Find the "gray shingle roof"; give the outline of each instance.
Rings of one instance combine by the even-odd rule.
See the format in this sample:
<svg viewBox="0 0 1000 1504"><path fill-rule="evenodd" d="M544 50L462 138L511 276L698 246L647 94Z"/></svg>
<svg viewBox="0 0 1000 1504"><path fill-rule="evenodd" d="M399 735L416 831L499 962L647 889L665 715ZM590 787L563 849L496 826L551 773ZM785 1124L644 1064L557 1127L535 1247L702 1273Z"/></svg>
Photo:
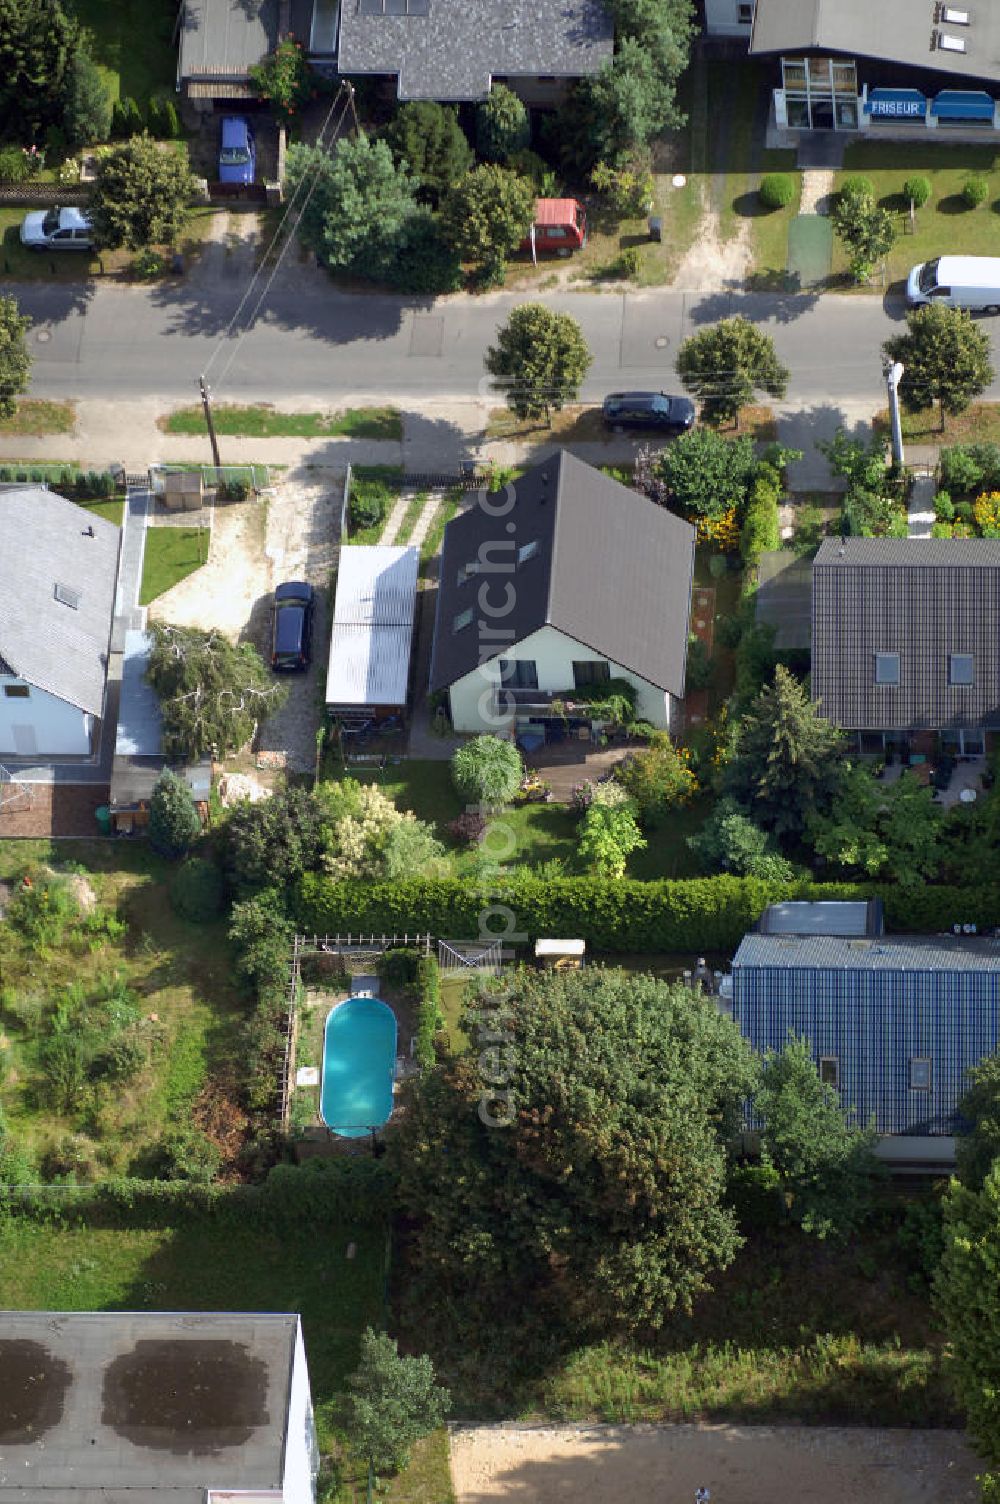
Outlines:
<svg viewBox="0 0 1000 1504"><path fill-rule="evenodd" d="M111 523L40 487L0 491L0 655L18 677L98 717L102 714L117 574L120 530ZM77 601L75 607L56 597L57 585L65 599Z"/></svg>
<svg viewBox="0 0 1000 1504"><path fill-rule="evenodd" d="M488 558L495 567L514 560L519 550L533 543L538 547L511 575L492 574L491 604L503 594L505 580L513 586L513 607L501 624L513 634L485 658L496 656L547 624L678 698L683 695L694 560L694 529L687 523L564 451L534 466L513 485L514 501L508 511L498 497L479 498L445 530L431 671L431 690L451 685L485 661L480 641L480 618L485 632L497 623L484 616L477 601L483 577L474 574L460 582L459 570L468 562ZM471 625L456 633L452 621L465 610L473 613Z"/></svg>
<svg viewBox="0 0 1000 1504"><path fill-rule="evenodd" d="M1000 725L1000 539L826 539L814 560L812 618L812 693L826 716L844 728L892 731ZM894 685L875 684L875 655L899 654L899 683ZM970 654L973 659L973 684L959 687L950 684L951 654Z"/></svg>
<svg viewBox="0 0 1000 1504"><path fill-rule="evenodd" d="M0 1354L5 1384L0 1385L0 1500L63 1504L104 1499L203 1504L207 1488L281 1493L291 1380L298 1324L296 1315L255 1313L80 1313L4 1311L0 1313Z"/></svg>
<svg viewBox="0 0 1000 1504"><path fill-rule="evenodd" d="M952 52L931 46L931 33L935 28L933 4L920 5L913 0L881 0L873 5L870 0L757 0L750 50L754 54L782 52L788 57L797 51L813 49L881 59L967 78L1000 79L1000 9L993 0L967 6L963 0L955 0L954 9L967 11L971 19L968 26L939 23L936 29L965 41L965 52Z"/></svg>
<svg viewBox="0 0 1000 1504"><path fill-rule="evenodd" d="M423 0L424 14L397 15L365 14L366 0L343 0L340 31L339 68L345 74L398 74L398 98L449 101L480 100L488 96L493 76L537 76L575 77L596 73L613 52L613 28L605 0Z"/></svg>
<svg viewBox="0 0 1000 1504"><path fill-rule="evenodd" d="M753 933L744 937L733 961L733 968L758 967L785 969L829 969L844 971L1000 972L1000 940L994 938L957 936L885 936L868 939L854 939L838 936L793 937Z"/></svg>

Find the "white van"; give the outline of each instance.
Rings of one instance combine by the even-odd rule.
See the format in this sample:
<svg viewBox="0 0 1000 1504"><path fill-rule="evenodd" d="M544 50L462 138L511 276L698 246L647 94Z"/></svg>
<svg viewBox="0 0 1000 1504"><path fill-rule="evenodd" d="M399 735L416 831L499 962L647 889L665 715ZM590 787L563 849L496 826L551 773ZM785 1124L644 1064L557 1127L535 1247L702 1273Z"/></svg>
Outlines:
<svg viewBox="0 0 1000 1504"><path fill-rule="evenodd" d="M945 306L995 314L1000 313L1000 258L971 256L951 256L945 255L913 267L908 276L906 292L907 302L912 307L938 302Z"/></svg>

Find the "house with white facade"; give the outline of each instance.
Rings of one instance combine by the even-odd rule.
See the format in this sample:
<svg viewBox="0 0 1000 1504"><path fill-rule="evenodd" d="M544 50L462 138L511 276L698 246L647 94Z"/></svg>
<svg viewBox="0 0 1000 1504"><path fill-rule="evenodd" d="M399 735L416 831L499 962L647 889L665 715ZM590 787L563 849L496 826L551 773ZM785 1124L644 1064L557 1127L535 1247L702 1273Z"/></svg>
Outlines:
<svg viewBox="0 0 1000 1504"><path fill-rule="evenodd" d="M0 1321L0 1504L125 1504L224 1504L238 1499L251 1504L315 1504L318 1455L310 1387L299 1316L271 1313L2 1311Z"/></svg>
<svg viewBox="0 0 1000 1504"><path fill-rule="evenodd" d="M44 488L19 486L0 489L0 757L90 756L96 748L104 708L121 534L115 525Z"/></svg>
<svg viewBox="0 0 1000 1504"><path fill-rule="evenodd" d="M585 704L596 687L619 678L635 687L637 716L664 730L677 726L684 689L696 531L685 521L564 451L544 460L498 493L483 492L447 527L443 546L430 677L431 692L447 692L453 725L460 732L521 735Z"/></svg>

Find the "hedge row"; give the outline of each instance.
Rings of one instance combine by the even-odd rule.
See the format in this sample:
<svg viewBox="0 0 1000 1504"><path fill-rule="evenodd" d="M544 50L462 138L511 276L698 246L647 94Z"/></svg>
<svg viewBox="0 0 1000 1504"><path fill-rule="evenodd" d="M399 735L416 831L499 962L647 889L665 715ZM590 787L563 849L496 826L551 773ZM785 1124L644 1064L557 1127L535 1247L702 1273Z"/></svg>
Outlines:
<svg viewBox="0 0 1000 1504"><path fill-rule="evenodd" d="M416 978L418 998L415 1056L421 1067L428 1068L434 1065L436 1058L434 1038L443 1021L441 1009L440 970L437 960L432 956L422 956L419 961Z"/></svg>
<svg viewBox="0 0 1000 1504"><path fill-rule="evenodd" d="M230 1185L124 1179L80 1187L64 1185L5 1188L0 1198L0 1211L30 1218L50 1218L93 1225L138 1227L172 1226L189 1219L228 1218L262 1227L277 1228L291 1224L323 1226L371 1219L373 1215L389 1215L395 1178L384 1162L361 1157L326 1161L310 1160L304 1166L276 1165L263 1183Z"/></svg>
<svg viewBox="0 0 1000 1504"><path fill-rule="evenodd" d="M843 883L769 883L757 879L726 876L670 881L605 880L593 877L545 879L524 875L484 892L458 879L424 880L373 883L337 881L318 874L306 874L293 893L294 918L302 931L319 934L428 932L436 936L471 939L495 933L511 946L526 945L541 936L580 937L594 950L605 952L689 952L732 950L770 902L794 899L817 900L883 898L888 928L917 934L950 930L955 923L974 923L981 929L1000 924L1000 888L899 887Z"/></svg>

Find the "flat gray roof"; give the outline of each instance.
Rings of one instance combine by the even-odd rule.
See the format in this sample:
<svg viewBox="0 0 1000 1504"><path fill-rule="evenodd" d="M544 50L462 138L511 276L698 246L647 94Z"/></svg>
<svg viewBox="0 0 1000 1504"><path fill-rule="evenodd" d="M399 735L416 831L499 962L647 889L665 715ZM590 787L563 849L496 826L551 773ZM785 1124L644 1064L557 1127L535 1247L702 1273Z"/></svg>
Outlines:
<svg viewBox="0 0 1000 1504"><path fill-rule="evenodd" d="M995 0L952 0L949 8L969 16L969 25L935 20L935 6L913 0L849 0L757 0L749 51L754 54L780 53L788 57L810 49L880 59L924 70L931 69L961 79L1000 80L1000 7ZM942 48L940 37L953 38L964 43L964 51Z"/></svg>
<svg viewBox="0 0 1000 1504"><path fill-rule="evenodd" d="M833 935L843 937L862 937L880 932L882 926L881 905L878 900L858 901L795 901L772 904L763 913L757 927L759 933L799 936L810 935Z"/></svg>
<svg viewBox="0 0 1000 1504"><path fill-rule="evenodd" d="M533 76L576 77L595 73L612 57L614 33L610 14L603 0L422 0L405 15L381 13L379 0L343 0L338 65L343 74L396 74L400 100L468 101L486 99L494 76Z"/></svg>
<svg viewBox="0 0 1000 1504"><path fill-rule="evenodd" d="M158 697L145 677L152 645L152 634L129 629L125 635L119 710L115 751L116 756L157 758L162 752L162 716Z"/></svg>
<svg viewBox="0 0 1000 1504"><path fill-rule="evenodd" d="M752 933L744 937L734 958L733 967L878 972L900 971L1000 973L1000 940L984 937L914 936L887 936L865 939L826 935L802 937Z"/></svg>
<svg viewBox="0 0 1000 1504"><path fill-rule="evenodd" d="M770 626L775 630L774 646L778 651L808 649L811 642L812 565L810 559L801 557L786 549L762 553L758 567L758 586L756 596L756 618L759 624Z"/></svg>
<svg viewBox="0 0 1000 1504"><path fill-rule="evenodd" d="M280 0L184 0L184 14L181 22L178 71L180 79L207 78L244 79L250 66L257 65L277 46ZM291 33L308 45L312 20L313 0L292 0Z"/></svg>
<svg viewBox="0 0 1000 1504"><path fill-rule="evenodd" d="M206 1489L282 1490L285 1437L298 1316L249 1313L63 1313L8 1311L0 1314L0 1503L73 1504L123 1496L134 1502L162 1500L174 1504L203 1504Z"/></svg>
<svg viewBox="0 0 1000 1504"><path fill-rule="evenodd" d="M415 547L371 545L341 548L326 689L326 704L332 707L402 707L406 702L417 595L419 552Z"/></svg>

